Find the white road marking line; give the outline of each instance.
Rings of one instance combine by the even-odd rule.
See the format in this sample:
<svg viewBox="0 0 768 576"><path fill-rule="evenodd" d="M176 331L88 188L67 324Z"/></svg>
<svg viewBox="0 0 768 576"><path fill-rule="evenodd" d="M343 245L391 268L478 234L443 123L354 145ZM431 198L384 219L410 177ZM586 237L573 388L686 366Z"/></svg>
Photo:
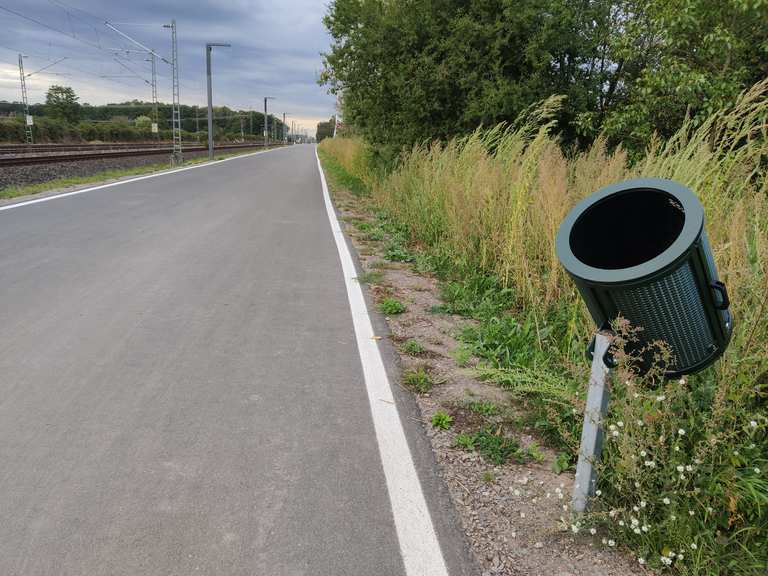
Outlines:
<svg viewBox="0 0 768 576"><path fill-rule="evenodd" d="M265 150L202 163L191 166L167 170L111 183L50 196L33 199L3 206L0 206L0 211L8 210L29 205L36 204L67 197L117 186L146 179L154 178L185 171L214 165L229 161L253 156L270 152L281 148L276 148L269 150Z"/></svg>
<svg viewBox="0 0 768 576"><path fill-rule="evenodd" d="M407 576L447 576L448 572L413 461L394 399L392 390L376 340L372 339L374 333L360 284L355 280L356 270L332 204L322 166L315 150L327 213L341 262L360 357L371 411L401 552Z"/></svg>

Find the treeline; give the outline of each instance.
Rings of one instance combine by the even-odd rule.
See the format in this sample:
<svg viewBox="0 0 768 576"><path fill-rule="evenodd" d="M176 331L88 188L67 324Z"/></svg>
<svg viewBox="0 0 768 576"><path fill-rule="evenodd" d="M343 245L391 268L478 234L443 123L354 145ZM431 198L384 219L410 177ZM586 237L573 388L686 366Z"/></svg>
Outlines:
<svg viewBox="0 0 768 576"><path fill-rule="evenodd" d="M654 136L669 137L690 116L696 124L716 110L733 103L741 91L768 75L768 1L744 0L332 0L324 22L333 39L321 80L343 98L344 119L370 142L397 150L425 140L446 138L505 121L512 122L529 106L555 93L567 97L557 122L563 143L586 146L600 134L632 151L642 151Z"/></svg>
<svg viewBox="0 0 768 576"><path fill-rule="evenodd" d="M124 122L103 122L97 123L81 122L77 124L68 123L60 119L45 117L36 117L33 126L35 142L40 143L77 142L90 142L94 141L111 142L139 142L156 140L172 140L172 131L168 129L161 130L156 134L152 133L150 127L134 126ZM25 142L25 129L23 117L10 119L0 119L0 142L8 142L21 143ZM198 133L182 130L182 139L186 141L204 141L207 137L207 132Z"/></svg>
<svg viewBox="0 0 768 576"><path fill-rule="evenodd" d="M48 91L45 104L30 104L30 113L34 118L34 141L49 142L76 141L136 141L171 138L172 105L163 103L158 105L158 134L151 133L151 123L154 116L152 103L137 100L116 104L99 105L79 104L77 96L71 88L53 85ZM264 114L256 111L235 110L222 106L214 108L214 121L215 137L222 140L261 139L264 125ZM24 108L20 102L4 102L0 103L0 141L24 142ZM205 140L207 136L207 109L203 107L180 105L182 135L185 140ZM269 121L270 135L275 129L279 138L282 134L283 122L270 114Z"/></svg>

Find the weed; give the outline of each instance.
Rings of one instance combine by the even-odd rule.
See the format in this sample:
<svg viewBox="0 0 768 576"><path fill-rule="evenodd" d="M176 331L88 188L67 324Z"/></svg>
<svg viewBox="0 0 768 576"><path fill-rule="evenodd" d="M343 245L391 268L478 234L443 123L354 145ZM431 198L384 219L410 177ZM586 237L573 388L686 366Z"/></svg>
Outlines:
<svg viewBox="0 0 768 576"><path fill-rule="evenodd" d="M457 435L455 441L457 446L469 451L476 450L487 460L497 465L502 465L511 459L521 463L529 459L527 452L520 447L519 443L505 436L501 427L486 425L474 434L462 433Z"/></svg>
<svg viewBox="0 0 768 576"><path fill-rule="evenodd" d="M473 412L488 417L498 414L499 410L498 406L494 402L490 401L471 401L467 403L467 407Z"/></svg>
<svg viewBox="0 0 768 576"><path fill-rule="evenodd" d="M545 459L545 455L544 453L536 442L532 442L526 449L528 456L533 460L537 462L543 462Z"/></svg>
<svg viewBox="0 0 768 576"><path fill-rule="evenodd" d="M357 277L358 282L362 284L381 284L384 278L383 272L376 270L374 271L367 271L360 273Z"/></svg>
<svg viewBox="0 0 768 576"><path fill-rule="evenodd" d="M521 463L527 461L527 455L517 442L504 436L502 429L489 426L484 426L475 436L474 442L477 450L483 457L497 465L502 465L511 459Z"/></svg>
<svg viewBox="0 0 768 576"><path fill-rule="evenodd" d="M364 240L369 241L376 242L384 240L386 236L385 232L380 228L371 228L363 237Z"/></svg>
<svg viewBox="0 0 768 576"><path fill-rule="evenodd" d="M482 477L483 481L487 483L491 483L495 482L495 476L492 471L484 471Z"/></svg>
<svg viewBox="0 0 768 576"><path fill-rule="evenodd" d="M369 230L373 227L370 223L364 220L355 219L351 221L351 222L355 228L359 231L364 232Z"/></svg>
<svg viewBox="0 0 768 576"><path fill-rule="evenodd" d="M412 356L418 356L424 353L424 348L418 341L413 339L409 339L401 345L401 350L405 353Z"/></svg>
<svg viewBox="0 0 768 576"><path fill-rule="evenodd" d="M384 246L384 257L388 260L394 262L411 262L414 260L414 256L403 244L398 238L391 238Z"/></svg>
<svg viewBox="0 0 768 576"><path fill-rule="evenodd" d="M378 305L378 309L382 314L389 315L395 315L404 313L407 309L405 305L401 302L395 298L387 297L382 300Z"/></svg>
<svg viewBox="0 0 768 576"><path fill-rule="evenodd" d="M572 468L572 454L565 452L559 452L556 457L552 465L552 469L555 473L560 474Z"/></svg>
<svg viewBox="0 0 768 576"><path fill-rule="evenodd" d="M433 427L445 430L449 429L453 423L453 417L446 413L442 411L438 411L432 416L431 421Z"/></svg>
<svg viewBox="0 0 768 576"><path fill-rule="evenodd" d="M407 371L403 376L403 380L406 385L411 387L422 394L430 391L434 384L433 380L431 376L424 367L419 367L414 370Z"/></svg>
<svg viewBox="0 0 768 576"><path fill-rule="evenodd" d="M472 351L468 346L462 345L452 351L451 355L457 364L462 367L466 366L472 358Z"/></svg>
<svg viewBox="0 0 768 576"><path fill-rule="evenodd" d="M372 269L378 269L376 270L386 269L388 265L386 261L382 260L375 260L369 263L369 267Z"/></svg>
<svg viewBox="0 0 768 576"><path fill-rule="evenodd" d="M475 435L463 432L456 435L455 440L456 446L467 451L474 451L475 447Z"/></svg>

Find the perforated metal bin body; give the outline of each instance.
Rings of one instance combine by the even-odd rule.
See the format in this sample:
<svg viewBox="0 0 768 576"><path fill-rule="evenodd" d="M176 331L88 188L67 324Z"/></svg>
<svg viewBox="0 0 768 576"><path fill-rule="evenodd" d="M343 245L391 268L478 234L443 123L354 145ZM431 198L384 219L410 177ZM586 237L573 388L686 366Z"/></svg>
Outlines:
<svg viewBox="0 0 768 576"><path fill-rule="evenodd" d="M667 375L671 377L698 371L715 361L726 350L733 328L726 288L719 280L704 226L704 210L695 195L682 185L664 179L635 179L607 186L578 204L561 224L556 243L557 256L574 281L598 327L604 327L620 315L634 326L643 327L640 336L643 342L663 340L671 347L674 358Z"/></svg>

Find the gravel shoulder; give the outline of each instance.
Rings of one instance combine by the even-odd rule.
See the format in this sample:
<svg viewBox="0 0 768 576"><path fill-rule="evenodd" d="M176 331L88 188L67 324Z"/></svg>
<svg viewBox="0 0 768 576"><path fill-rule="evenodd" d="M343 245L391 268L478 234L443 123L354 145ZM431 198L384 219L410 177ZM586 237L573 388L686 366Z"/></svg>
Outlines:
<svg viewBox="0 0 768 576"><path fill-rule="evenodd" d="M556 455L533 431L522 426L511 426L518 408L505 390L476 378L472 369L477 360L471 358L459 366L454 358L460 345L455 336L469 320L453 315L432 313L440 303L437 280L414 272L410 265L384 261L381 242L369 241L355 224L374 220L371 207L348 191L330 183L334 201L364 270L382 272L368 287L375 303L392 296L407 305L407 312L387 317L394 345L398 351L403 372L422 369L430 374L436 385L427 393L414 393L420 412L420 422L431 442L439 468L461 520L462 527L484 576L629 576L649 573L624 552L605 545L600 533L590 534L588 525L577 534L572 533L569 503L574 478L571 472L556 474L552 467ZM523 463L492 464L476 452L457 448L456 437L461 432L472 433L487 425L504 426L505 432L525 449L532 448L539 458ZM453 425L447 430L435 428L430 421L438 410L453 417ZM488 401L499 409L495 416L483 416L467 407ZM412 339L423 345L423 351L415 355L403 353L402 343Z"/></svg>

